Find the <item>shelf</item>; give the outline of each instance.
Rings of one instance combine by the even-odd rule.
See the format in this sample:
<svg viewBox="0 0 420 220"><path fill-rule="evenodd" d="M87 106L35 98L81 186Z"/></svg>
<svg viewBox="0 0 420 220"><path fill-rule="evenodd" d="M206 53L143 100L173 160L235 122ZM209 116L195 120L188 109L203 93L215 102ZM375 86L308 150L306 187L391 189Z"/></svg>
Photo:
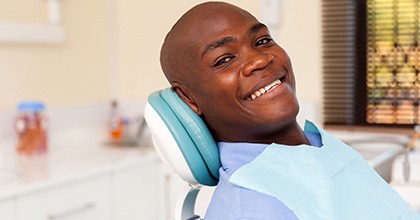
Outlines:
<svg viewBox="0 0 420 220"><path fill-rule="evenodd" d="M0 42L11 43L51 43L55 44L64 42L66 36L66 32L64 26L60 25L43 24L33 23L4 22L0 21Z"/></svg>

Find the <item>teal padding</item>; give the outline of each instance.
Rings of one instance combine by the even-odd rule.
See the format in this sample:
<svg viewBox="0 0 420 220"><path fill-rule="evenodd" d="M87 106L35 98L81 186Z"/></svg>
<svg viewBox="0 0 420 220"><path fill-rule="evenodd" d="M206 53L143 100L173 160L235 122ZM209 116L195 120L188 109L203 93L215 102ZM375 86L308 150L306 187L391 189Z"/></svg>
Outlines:
<svg viewBox="0 0 420 220"><path fill-rule="evenodd" d="M149 103L156 111L162 119L172 134L180 149L194 177L200 184L212 186L216 185L218 181L218 172L216 177L213 173L215 171L209 171L210 168L193 139L189 133L185 126L190 126L182 123L175 112L181 109L173 109L173 106L169 105L166 100L162 96L162 91L158 91L151 94L148 98ZM214 150L208 152L214 153L215 149L217 153L217 159L218 157L218 153L217 148L213 140L214 145ZM213 160L211 169L215 169L215 164ZM210 156L203 156L206 157L215 157L216 155ZM217 169L217 171L220 166L220 161Z"/></svg>
<svg viewBox="0 0 420 220"><path fill-rule="evenodd" d="M217 184L217 180L214 180L209 172L205 163L194 143L189 135L172 110L162 97L160 96L160 92L155 92L148 97L148 101L150 105L154 108L166 125L170 131L178 145L194 177L200 184L209 185L213 185Z"/></svg>
<svg viewBox="0 0 420 220"><path fill-rule="evenodd" d="M204 160L212 176L218 179L219 177L219 169L221 165L218 149L215 141L213 137L207 127L205 123L186 103L182 101L179 97L172 89L169 88L162 91L161 95L172 109L177 116L177 117L184 126L184 127L190 135L192 139Z"/></svg>

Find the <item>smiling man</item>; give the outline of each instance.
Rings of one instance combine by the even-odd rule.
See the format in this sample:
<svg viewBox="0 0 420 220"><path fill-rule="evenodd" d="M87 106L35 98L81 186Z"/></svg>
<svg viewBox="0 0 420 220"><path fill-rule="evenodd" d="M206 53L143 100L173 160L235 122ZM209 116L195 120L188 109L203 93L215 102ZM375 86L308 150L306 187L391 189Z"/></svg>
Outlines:
<svg viewBox="0 0 420 220"><path fill-rule="evenodd" d="M296 121L299 108L295 93L295 81L290 59L284 50L274 42L267 27L246 11L226 3L210 2L195 6L179 20L168 34L162 47L161 56L162 68L172 87L184 101L199 115L205 120L219 144L222 166L219 184L206 215L206 219L240 219L241 217L253 219L275 219L283 217L294 220L294 214L279 201L272 197L255 191L238 187L228 181L231 174L242 165L254 159L266 146L265 144L280 143L293 145L310 143Z"/></svg>
<svg viewBox="0 0 420 220"><path fill-rule="evenodd" d="M266 26L246 11L224 3L205 3L192 9L179 20L168 34L163 46L161 54L161 62L163 70L173 88L180 96L195 112L203 117L219 141L237 142L270 143L275 142L289 144L309 143L295 120L299 108L295 93L295 85L293 72L290 60L285 51L274 42Z"/></svg>
<svg viewBox="0 0 420 220"><path fill-rule="evenodd" d="M395 219L382 217L406 215L408 207L359 155L341 142L329 136L326 132L308 121L303 132L296 120L299 108L295 92L295 80L291 62L286 52L274 42L267 27L246 11L230 4L219 2L208 2L197 5L184 14L172 28L166 37L161 51L161 62L162 68L172 88L191 109L203 118L218 143L221 163L219 182L206 213L206 220L221 219L361 219ZM400 204L401 210L394 211L396 204ZM382 212L373 212L369 209L379 208ZM382 201L392 200L391 204Z"/></svg>

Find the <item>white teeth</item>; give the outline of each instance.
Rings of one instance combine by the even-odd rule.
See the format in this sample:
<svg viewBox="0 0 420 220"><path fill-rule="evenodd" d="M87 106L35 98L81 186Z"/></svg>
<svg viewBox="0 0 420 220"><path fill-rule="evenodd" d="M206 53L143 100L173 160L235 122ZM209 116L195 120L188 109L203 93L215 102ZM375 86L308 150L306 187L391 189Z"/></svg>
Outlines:
<svg viewBox="0 0 420 220"><path fill-rule="evenodd" d="M256 91L247 98L248 101L253 100L259 97L263 94L271 90L277 86L282 83L279 78L268 85Z"/></svg>

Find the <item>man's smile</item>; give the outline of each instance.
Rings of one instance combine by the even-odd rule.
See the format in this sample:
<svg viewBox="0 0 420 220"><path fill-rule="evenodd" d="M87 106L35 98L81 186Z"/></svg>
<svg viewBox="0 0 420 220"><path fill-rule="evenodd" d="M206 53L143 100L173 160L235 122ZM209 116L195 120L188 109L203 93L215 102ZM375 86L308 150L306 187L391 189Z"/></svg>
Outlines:
<svg viewBox="0 0 420 220"><path fill-rule="evenodd" d="M248 102L249 101L254 100L259 97L268 92L269 92L278 86L283 82L285 81L285 77L284 76L279 79L277 79L274 81L263 87L262 87L254 92L246 98Z"/></svg>

